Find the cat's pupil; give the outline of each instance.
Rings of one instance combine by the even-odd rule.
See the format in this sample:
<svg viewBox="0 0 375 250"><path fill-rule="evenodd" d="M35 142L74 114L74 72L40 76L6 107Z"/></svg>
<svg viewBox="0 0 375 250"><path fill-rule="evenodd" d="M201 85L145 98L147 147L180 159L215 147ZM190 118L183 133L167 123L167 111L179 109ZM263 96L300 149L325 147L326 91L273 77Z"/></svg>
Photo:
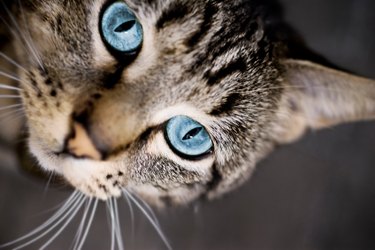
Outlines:
<svg viewBox="0 0 375 250"><path fill-rule="evenodd" d="M194 138L196 136L202 131L202 127L199 127L195 128L188 132L182 139L183 140L190 140Z"/></svg>
<svg viewBox="0 0 375 250"><path fill-rule="evenodd" d="M130 20L132 21L128 21L123 23L117 27L114 31L120 33L125 32L131 29L135 24L135 20Z"/></svg>

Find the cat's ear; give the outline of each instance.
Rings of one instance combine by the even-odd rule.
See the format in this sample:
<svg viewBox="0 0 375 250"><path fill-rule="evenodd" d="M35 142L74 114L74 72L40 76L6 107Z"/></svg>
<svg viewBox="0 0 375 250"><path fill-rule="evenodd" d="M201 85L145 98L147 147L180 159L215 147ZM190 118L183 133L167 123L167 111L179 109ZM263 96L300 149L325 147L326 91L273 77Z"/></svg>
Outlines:
<svg viewBox="0 0 375 250"><path fill-rule="evenodd" d="M280 122L276 140L281 143L293 141L298 138L304 133L306 129L319 129L335 125L346 122L375 119L375 81L353 75L316 64L311 62L295 60L286 60L281 63L285 70L283 76L283 83L285 87L279 112Z"/></svg>

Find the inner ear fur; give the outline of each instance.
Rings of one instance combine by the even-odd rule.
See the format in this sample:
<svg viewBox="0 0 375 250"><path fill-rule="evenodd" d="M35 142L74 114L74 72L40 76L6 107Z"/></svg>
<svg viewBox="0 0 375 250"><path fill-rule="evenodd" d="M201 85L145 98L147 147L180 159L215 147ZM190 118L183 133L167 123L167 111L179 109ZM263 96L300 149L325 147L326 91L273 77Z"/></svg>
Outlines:
<svg viewBox="0 0 375 250"><path fill-rule="evenodd" d="M308 129L319 129L347 122L375 119L375 81L319 65L308 61L292 60L286 60L281 62L285 70L283 76L284 91L278 113L279 120L276 129L276 140L280 143L290 142L297 139Z"/></svg>

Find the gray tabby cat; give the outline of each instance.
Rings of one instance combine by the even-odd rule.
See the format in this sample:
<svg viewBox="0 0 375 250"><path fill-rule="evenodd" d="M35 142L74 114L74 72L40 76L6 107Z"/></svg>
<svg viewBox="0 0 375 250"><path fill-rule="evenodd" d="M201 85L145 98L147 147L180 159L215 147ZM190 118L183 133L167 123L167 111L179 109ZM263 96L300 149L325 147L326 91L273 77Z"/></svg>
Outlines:
<svg viewBox="0 0 375 250"><path fill-rule="evenodd" d="M3 5L1 16L5 24L12 27L3 33L10 36L10 40L1 40L4 51L0 55L15 67L12 74L2 73L1 88L15 92L6 96L20 98L19 104L10 103L2 108L11 111L22 107L28 134L29 150L45 171L59 174L78 191L97 203L97 199L111 202L124 194L129 196L136 195L156 206L187 204L199 198L215 198L237 187L250 177L257 162L266 156L276 145L293 142L302 136L306 130L323 128L341 123L375 118L375 82L343 72L305 47L298 36L282 19L278 4L271 0L244 0L232 1L210 0L127 0L123 1L91 0L25 0L21 3L9 1ZM75 193L65 206L83 206L83 195Z"/></svg>

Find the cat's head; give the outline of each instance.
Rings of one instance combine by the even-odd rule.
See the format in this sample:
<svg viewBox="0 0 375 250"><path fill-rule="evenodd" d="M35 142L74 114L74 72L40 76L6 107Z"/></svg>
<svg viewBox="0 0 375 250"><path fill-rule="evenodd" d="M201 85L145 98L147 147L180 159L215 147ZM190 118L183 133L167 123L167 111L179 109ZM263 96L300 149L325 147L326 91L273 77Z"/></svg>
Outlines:
<svg viewBox="0 0 375 250"><path fill-rule="evenodd" d="M290 59L293 50L286 35L287 29L268 1L152 0L126 0L122 1L104 0L29 0L14 5L16 20L6 19L13 24L14 41L19 61L23 68L19 70L21 94L27 122L30 150L45 170L60 174L77 189L88 195L104 199L121 194L124 188L138 194L153 204L183 204L201 197L215 197L236 187L251 175L257 162L277 144L291 141L297 138L309 127L317 128L345 121L374 116L374 85L370 86L370 81L310 63Z"/></svg>

